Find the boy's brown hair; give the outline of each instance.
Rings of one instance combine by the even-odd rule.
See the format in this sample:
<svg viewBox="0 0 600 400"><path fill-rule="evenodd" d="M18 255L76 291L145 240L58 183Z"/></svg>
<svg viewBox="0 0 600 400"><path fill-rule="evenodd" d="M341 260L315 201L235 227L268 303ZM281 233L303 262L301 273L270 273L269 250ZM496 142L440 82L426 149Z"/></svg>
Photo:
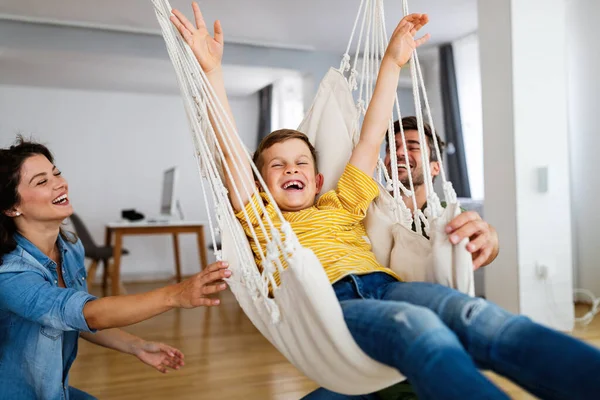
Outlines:
<svg viewBox="0 0 600 400"><path fill-rule="evenodd" d="M264 166L264 161L262 158L262 153L273 145L293 139L300 139L307 145L311 153L314 163L315 169L315 173L318 173L317 156L317 152L314 146L310 142L307 136L303 133L299 131L291 129L281 129L272 132L264 138L263 138L253 156L253 161L259 171L262 171L262 167Z"/></svg>

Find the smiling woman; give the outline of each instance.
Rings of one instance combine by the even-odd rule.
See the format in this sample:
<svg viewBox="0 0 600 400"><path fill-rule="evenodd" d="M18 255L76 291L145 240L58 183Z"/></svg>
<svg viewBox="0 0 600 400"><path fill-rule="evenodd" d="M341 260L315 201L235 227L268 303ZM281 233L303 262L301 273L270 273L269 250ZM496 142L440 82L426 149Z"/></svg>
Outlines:
<svg viewBox="0 0 600 400"><path fill-rule="evenodd" d="M161 343L148 342L118 329L108 329L134 324L176 307L188 308L217 305L219 300L210 299L208 295L224 290L226 286L221 280L231 275L225 262L213 264L200 273L183 282L142 294L98 299L87 292L83 246L76 236L61 229L62 222L74 212L68 197L68 184L56 166L51 153L44 145L19 139L16 145L0 150L0 398L75 399L90 399L94 397L69 386L69 370L76 356L79 337L96 344L136 356L139 360L163 373L169 368L178 369L183 365L183 354L178 350Z"/></svg>
<svg viewBox="0 0 600 400"><path fill-rule="evenodd" d="M0 230L0 251L2 255L13 250L16 246L16 240L14 236L17 230L14 217L21 217L28 220L41 222L51 219L64 219L71 215L72 209L68 200L68 186L61 173L53 164L53 156L46 147L35 143L30 143L20 139L19 143L20 149L19 153L6 149L1 149L2 166L0 170L0 179L4 188L0 197L0 208L8 212L0 214L0 222L2 226ZM20 165L20 178L14 173ZM58 183L56 192L53 187L54 182ZM19 208L13 206L22 203ZM61 201L61 205L53 203ZM69 237L62 235L65 239Z"/></svg>
<svg viewBox="0 0 600 400"><path fill-rule="evenodd" d="M57 167L53 165L50 154L36 154L26 159L21 168L21 179L18 185L17 189L21 202L20 211L14 211L23 214L23 219L27 219L31 221L37 223L49 220L64 219L71 215L73 210L68 199L68 184L61 174Z"/></svg>

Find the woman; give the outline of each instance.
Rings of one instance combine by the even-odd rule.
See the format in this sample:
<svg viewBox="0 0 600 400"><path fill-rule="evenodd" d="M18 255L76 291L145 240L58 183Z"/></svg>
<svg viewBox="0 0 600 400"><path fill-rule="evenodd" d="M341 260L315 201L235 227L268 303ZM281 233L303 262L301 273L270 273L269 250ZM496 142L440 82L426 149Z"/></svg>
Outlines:
<svg viewBox="0 0 600 400"><path fill-rule="evenodd" d="M76 356L79 337L96 344L136 356L143 362L165 373L167 368L178 369L183 365L183 354L178 350L161 343L148 342L116 328L137 323L176 307L187 308L218 305L218 300L207 297L226 288L222 280L231 275L226 263L215 263L202 272L183 282L142 294L110 297L98 299L87 292L83 246L76 236L61 229L62 222L73 213L68 194L68 184L54 164L52 155L45 146L21 139L9 148L0 150L0 337L0 399L36 398L41 399L93 399L90 395L69 386L69 370Z"/></svg>

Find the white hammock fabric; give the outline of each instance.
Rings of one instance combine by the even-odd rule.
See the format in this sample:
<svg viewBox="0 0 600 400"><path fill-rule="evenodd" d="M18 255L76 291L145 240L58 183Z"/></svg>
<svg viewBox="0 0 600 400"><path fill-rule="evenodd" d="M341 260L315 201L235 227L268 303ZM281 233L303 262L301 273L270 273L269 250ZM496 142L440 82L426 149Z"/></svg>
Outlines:
<svg viewBox="0 0 600 400"><path fill-rule="evenodd" d="M213 245L216 249L215 235L221 233L222 250L215 251L217 259L227 259L233 272L228 284L246 314L265 337L291 362L308 377L330 390L346 394L360 394L374 392L404 379L399 372L368 357L354 341L345 323L339 302L320 262L311 251L300 246L288 223L277 224L268 218L256 227L272 240L262 249L253 230L252 237L259 250L262 269L258 270L246 235L235 215L223 182L233 173L224 161L223 151L216 136L221 135L225 149L236 158L234 168L240 170L243 158L250 162L263 188L267 188L247 152L236 154L232 140L237 134L189 47L184 43L169 20L171 8L168 0L152 0L169 54L175 69L191 129L200 172L208 182L207 188L202 182ZM335 163L346 163L356 140L360 114L369 100L369 88L364 88L367 101L359 102L358 109L353 105L350 87L355 83L355 74L349 78L349 87L342 74L346 69L344 63L341 70L331 70L322 83L311 110L301 126L321 151L320 162L332 164L321 165L330 184L335 184L344 168ZM363 24L368 19L382 28L383 12L382 0L364 0ZM402 217L393 220L407 222L406 205L397 196L391 208L378 201L383 214L403 210ZM235 188L231 196L258 195L257 187ZM253 209L254 216L267 215L263 204L259 202ZM329 148L341 154L342 143L348 155L333 157L325 151ZM392 235L387 226L380 233L389 241ZM279 272L282 282L277 286L273 277L275 271ZM396 170L394 191L399 193ZM209 122L208 114L212 115L216 130ZM285 221L280 211L275 207L280 221ZM382 31L378 35L382 45L385 37ZM273 289L273 297L269 297L269 284ZM288 268L283 269L281 258L287 263ZM327 137L321 134L332 127ZM276 204L267 189L271 204ZM431 229L432 239L437 231ZM335 143L335 147L329 147L327 143ZM210 209L211 200L216 209ZM250 219L244 210L245 218Z"/></svg>

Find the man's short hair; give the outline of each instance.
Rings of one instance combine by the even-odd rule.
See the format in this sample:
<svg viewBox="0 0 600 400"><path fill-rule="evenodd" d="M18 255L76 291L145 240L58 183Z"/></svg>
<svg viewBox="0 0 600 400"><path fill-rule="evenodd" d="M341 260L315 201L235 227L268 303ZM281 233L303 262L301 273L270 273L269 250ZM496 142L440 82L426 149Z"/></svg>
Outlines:
<svg viewBox="0 0 600 400"><path fill-rule="evenodd" d="M428 140L429 154L430 161L438 161L437 155L435 151L435 146L433 140L433 132L429 124L424 122L423 124L425 136L426 136ZM404 131L411 130L418 130L418 124L416 116L409 116L402 118L402 127ZM440 154L443 153L445 146L444 142L436 132L436 136L439 144ZM400 134L400 121L394 121L394 134ZM389 138L386 133L386 143L389 147Z"/></svg>

